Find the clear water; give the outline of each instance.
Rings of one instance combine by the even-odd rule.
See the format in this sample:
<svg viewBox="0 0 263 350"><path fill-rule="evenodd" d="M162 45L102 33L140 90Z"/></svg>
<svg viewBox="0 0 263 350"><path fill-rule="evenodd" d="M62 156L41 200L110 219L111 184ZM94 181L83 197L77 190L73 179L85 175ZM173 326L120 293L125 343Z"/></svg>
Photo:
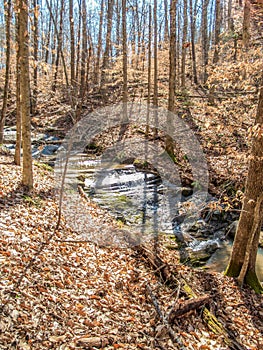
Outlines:
<svg viewBox="0 0 263 350"><path fill-rule="evenodd" d="M232 243L231 241L227 241L223 243L222 248L217 250L211 257L208 261L206 265L208 268L214 271L223 272L226 268L231 254L232 248ZM260 281L263 282L263 249L259 247L258 252L256 266L256 271Z"/></svg>
<svg viewBox="0 0 263 350"><path fill-rule="evenodd" d="M112 164L110 168L107 166L104 167L100 160L88 160L83 156L78 163L78 173L85 175L85 191L97 203L108 210L118 219L122 220L128 225L136 227L142 231L148 230L156 232L174 233L174 229L172 220L177 213L182 199L180 188L168 183L163 183L160 177L155 174L139 171L132 165L128 165ZM225 270L231 253L232 245L232 241L217 241L220 239L211 237L201 241L195 241L199 247L211 241L217 242L220 249L216 250L208 261L206 265L210 270L221 272ZM257 273L261 281L263 281L263 249L258 249L257 266ZM72 172L72 177L76 176L75 168Z"/></svg>

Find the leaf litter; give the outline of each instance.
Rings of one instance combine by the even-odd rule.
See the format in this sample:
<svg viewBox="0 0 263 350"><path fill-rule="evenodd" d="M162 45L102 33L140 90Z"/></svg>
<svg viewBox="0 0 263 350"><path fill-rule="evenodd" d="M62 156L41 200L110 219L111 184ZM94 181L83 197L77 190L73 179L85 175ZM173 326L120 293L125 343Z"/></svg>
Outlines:
<svg viewBox="0 0 263 350"><path fill-rule="evenodd" d="M63 218L59 231L55 231L58 209L53 190L53 174L43 168L34 166L35 185L33 193L26 197L20 185L21 168L14 165L8 155L0 155L0 178L0 219L1 237L0 246L1 280L0 295L1 299L0 338L0 349L123 349L229 349L221 334L213 334L202 318L202 309L193 311L177 319L171 326L175 335L180 341L180 345L172 340L167 331L166 325L160 318L146 291L146 286L150 286L162 311L163 315L167 316L172 305L176 304L179 298L188 298L180 292L181 279L185 279L198 296L209 294L211 298L209 308L237 342L245 349L259 349L263 347L263 299L248 288L241 290L236 286L235 281L218 273L210 273L180 265L176 251L165 248L167 237L160 237L159 252L162 259L170 265L178 281L174 290L161 282L156 276L155 272L135 250L130 248L102 248L90 242L78 242L78 233L71 230ZM105 219L105 213L90 203L86 203L91 213L98 222ZM105 220L114 227L116 224L109 217Z"/></svg>

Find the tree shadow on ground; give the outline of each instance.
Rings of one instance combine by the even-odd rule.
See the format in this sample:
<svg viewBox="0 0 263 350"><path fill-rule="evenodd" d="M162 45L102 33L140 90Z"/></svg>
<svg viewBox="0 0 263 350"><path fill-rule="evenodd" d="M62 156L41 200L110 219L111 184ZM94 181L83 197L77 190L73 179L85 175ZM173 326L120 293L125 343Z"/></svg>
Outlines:
<svg viewBox="0 0 263 350"><path fill-rule="evenodd" d="M18 186L13 189L9 191L4 195L0 196L0 209L5 209L9 207L13 207L23 203L27 203L29 205L38 205L40 201L46 199L50 198L54 198L55 191L54 189L42 190L36 191L38 190L34 190L30 193L28 193L27 188L28 187L24 186L20 183L19 182Z"/></svg>

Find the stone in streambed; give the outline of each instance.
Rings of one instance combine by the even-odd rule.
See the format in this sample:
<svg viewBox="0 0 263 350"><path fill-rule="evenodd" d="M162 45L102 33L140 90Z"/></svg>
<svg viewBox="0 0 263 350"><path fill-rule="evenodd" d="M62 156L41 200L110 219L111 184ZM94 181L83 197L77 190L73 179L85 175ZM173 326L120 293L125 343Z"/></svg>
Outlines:
<svg viewBox="0 0 263 350"><path fill-rule="evenodd" d="M59 146L60 145L47 145L49 146L45 146L41 152L41 155L47 156L54 155L54 153L58 150Z"/></svg>

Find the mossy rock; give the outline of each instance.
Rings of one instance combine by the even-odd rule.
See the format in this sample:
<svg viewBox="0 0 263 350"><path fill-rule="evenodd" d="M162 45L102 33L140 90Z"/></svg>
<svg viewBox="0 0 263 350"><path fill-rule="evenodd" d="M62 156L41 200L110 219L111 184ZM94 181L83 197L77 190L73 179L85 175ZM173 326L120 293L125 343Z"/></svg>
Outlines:
<svg viewBox="0 0 263 350"><path fill-rule="evenodd" d="M165 247L166 249L171 250L178 250L178 246L176 245L170 244L166 244Z"/></svg>
<svg viewBox="0 0 263 350"><path fill-rule="evenodd" d="M41 169L46 170L52 172L54 171L54 168L49 165L48 164L35 161L34 160L34 165Z"/></svg>
<svg viewBox="0 0 263 350"><path fill-rule="evenodd" d="M133 162L134 167L138 170L143 171L150 172L154 174L158 175L158 173L157 171L148 161L139 159L135 159Z"/></svg>
<svg viewBox="0 0 263 350"><path fill-rule="evenodd" d="M89 143L85 148L85 151L86 153L99 154L103 151L103 147L99 145L94 142Z"/></svg>
<svg viewBox="0 0 263 350"><path fill-rule="evenodd" d="M79 174L77 177L78 181L82 182L80 183L85 183L86 176L82 174Z"/></svg>

